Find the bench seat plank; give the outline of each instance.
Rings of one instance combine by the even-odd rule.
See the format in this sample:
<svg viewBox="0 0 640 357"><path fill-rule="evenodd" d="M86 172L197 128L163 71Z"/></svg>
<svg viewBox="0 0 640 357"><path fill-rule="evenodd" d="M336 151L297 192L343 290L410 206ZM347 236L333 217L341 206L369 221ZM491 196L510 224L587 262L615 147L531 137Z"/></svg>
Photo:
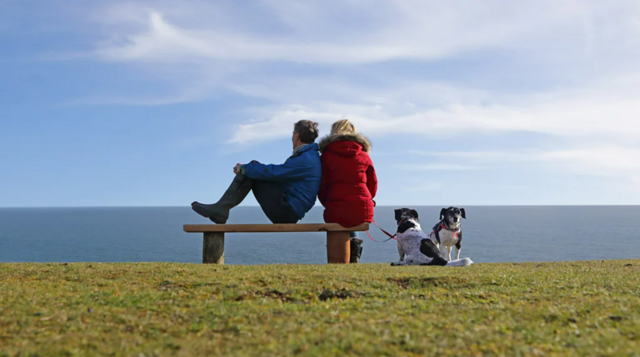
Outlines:
<svg viewBox="0 0 640 357"><path fill-rule="evenodd" d="M219 224L203 224L183 225L184 232L194 233L215 232L238 233L256 233L285 232L339 232L362 231L366 231L370 228L368 223L362 224L356 227L346 228L334 223L324 224L312 224Z"/></svg>

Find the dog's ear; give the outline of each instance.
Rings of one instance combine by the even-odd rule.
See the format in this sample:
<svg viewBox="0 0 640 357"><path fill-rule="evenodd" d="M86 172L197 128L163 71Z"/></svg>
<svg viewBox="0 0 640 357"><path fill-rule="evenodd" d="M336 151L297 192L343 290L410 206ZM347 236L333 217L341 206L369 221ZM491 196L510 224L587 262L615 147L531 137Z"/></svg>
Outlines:
<svg viewBox="0 0 640 357"><path fill-rule="evenodd" d="M465 210L466 209L462 208L460 209L462 218L466 219L466 215Z"/></svg>
<svg viewBox="0 0 640 357"><path fill-rule="evenodd" d="M402 214L402 209L395 209L395 217L396 221L400 221Z"/></svg>
<svg viewBox="0 0 640 357"><path fill-rule="evenodd" d="M412 215L415 219L419 219L419 215L417 211L413 209L410 210L410 211Z"/></svg>
<svg viewBox="0 0 640 357"><path fill-rule="evenodd" d="M446 212L449 210L445 208L442 208L440 212L440 218L438 219L442 220L446 214Z"/></svg>

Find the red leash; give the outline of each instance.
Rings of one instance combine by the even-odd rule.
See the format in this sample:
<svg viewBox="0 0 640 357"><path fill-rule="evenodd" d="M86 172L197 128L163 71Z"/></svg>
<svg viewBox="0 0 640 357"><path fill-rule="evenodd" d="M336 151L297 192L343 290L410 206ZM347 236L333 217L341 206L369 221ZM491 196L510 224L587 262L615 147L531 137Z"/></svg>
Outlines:
<svg viewBox="0 0 640 357"><path fill-rule="evenodd" d="M378 227L383 233L389 237L390 238L381 242L385 242L390 240L393 239L396 240L395 235L392 235L380 227L375 221L376 220L372 220L372 223ZM370 239L374 241L374 242L378 242L373 238L369 232L370 231L366 231L366 232Z"/></svg>

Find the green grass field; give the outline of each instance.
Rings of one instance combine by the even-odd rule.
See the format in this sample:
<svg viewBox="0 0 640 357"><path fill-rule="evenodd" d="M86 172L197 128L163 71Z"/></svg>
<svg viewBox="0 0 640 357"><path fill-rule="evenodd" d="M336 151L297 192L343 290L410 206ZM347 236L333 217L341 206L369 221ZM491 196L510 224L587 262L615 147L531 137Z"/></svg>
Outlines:
<svg viewBox="0 0 640 357"><path fill-rule="evenodd" d="M229 266L148 263L142 264L0 264L0 356L72 356L76 355L159 356L218 355L249 356L385 355L392 356L432 355L445 356L550 356L555 355L592 356L640 356L640 260L554 263L478 264L465 268L423 267L393 267L377 264L337 266L317 265Z"/></svg>

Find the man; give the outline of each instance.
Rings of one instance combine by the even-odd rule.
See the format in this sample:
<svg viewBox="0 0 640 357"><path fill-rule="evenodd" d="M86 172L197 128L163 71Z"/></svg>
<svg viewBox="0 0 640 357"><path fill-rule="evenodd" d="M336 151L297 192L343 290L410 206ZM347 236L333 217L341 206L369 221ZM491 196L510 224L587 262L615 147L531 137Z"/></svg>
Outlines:
<svg viewBox="0 0 640 357"><path fill-rule="evenodd" d="M293 154L281 165L267 165L254 161L246 165L238 164L232 169L236 175L230 186L217 203L213 204L203 204L196 201L192 203L192 209L200 215L209 219L218 224L224 224L228 220L230 209L240 204L251 190L266 216L274 223L295 223L304 217L307 212L313 207L319 190L322 172L318 146L315 141L318 136L318 124L308 120L301 120L294 125L292 140L293 146Z"/></svg>

